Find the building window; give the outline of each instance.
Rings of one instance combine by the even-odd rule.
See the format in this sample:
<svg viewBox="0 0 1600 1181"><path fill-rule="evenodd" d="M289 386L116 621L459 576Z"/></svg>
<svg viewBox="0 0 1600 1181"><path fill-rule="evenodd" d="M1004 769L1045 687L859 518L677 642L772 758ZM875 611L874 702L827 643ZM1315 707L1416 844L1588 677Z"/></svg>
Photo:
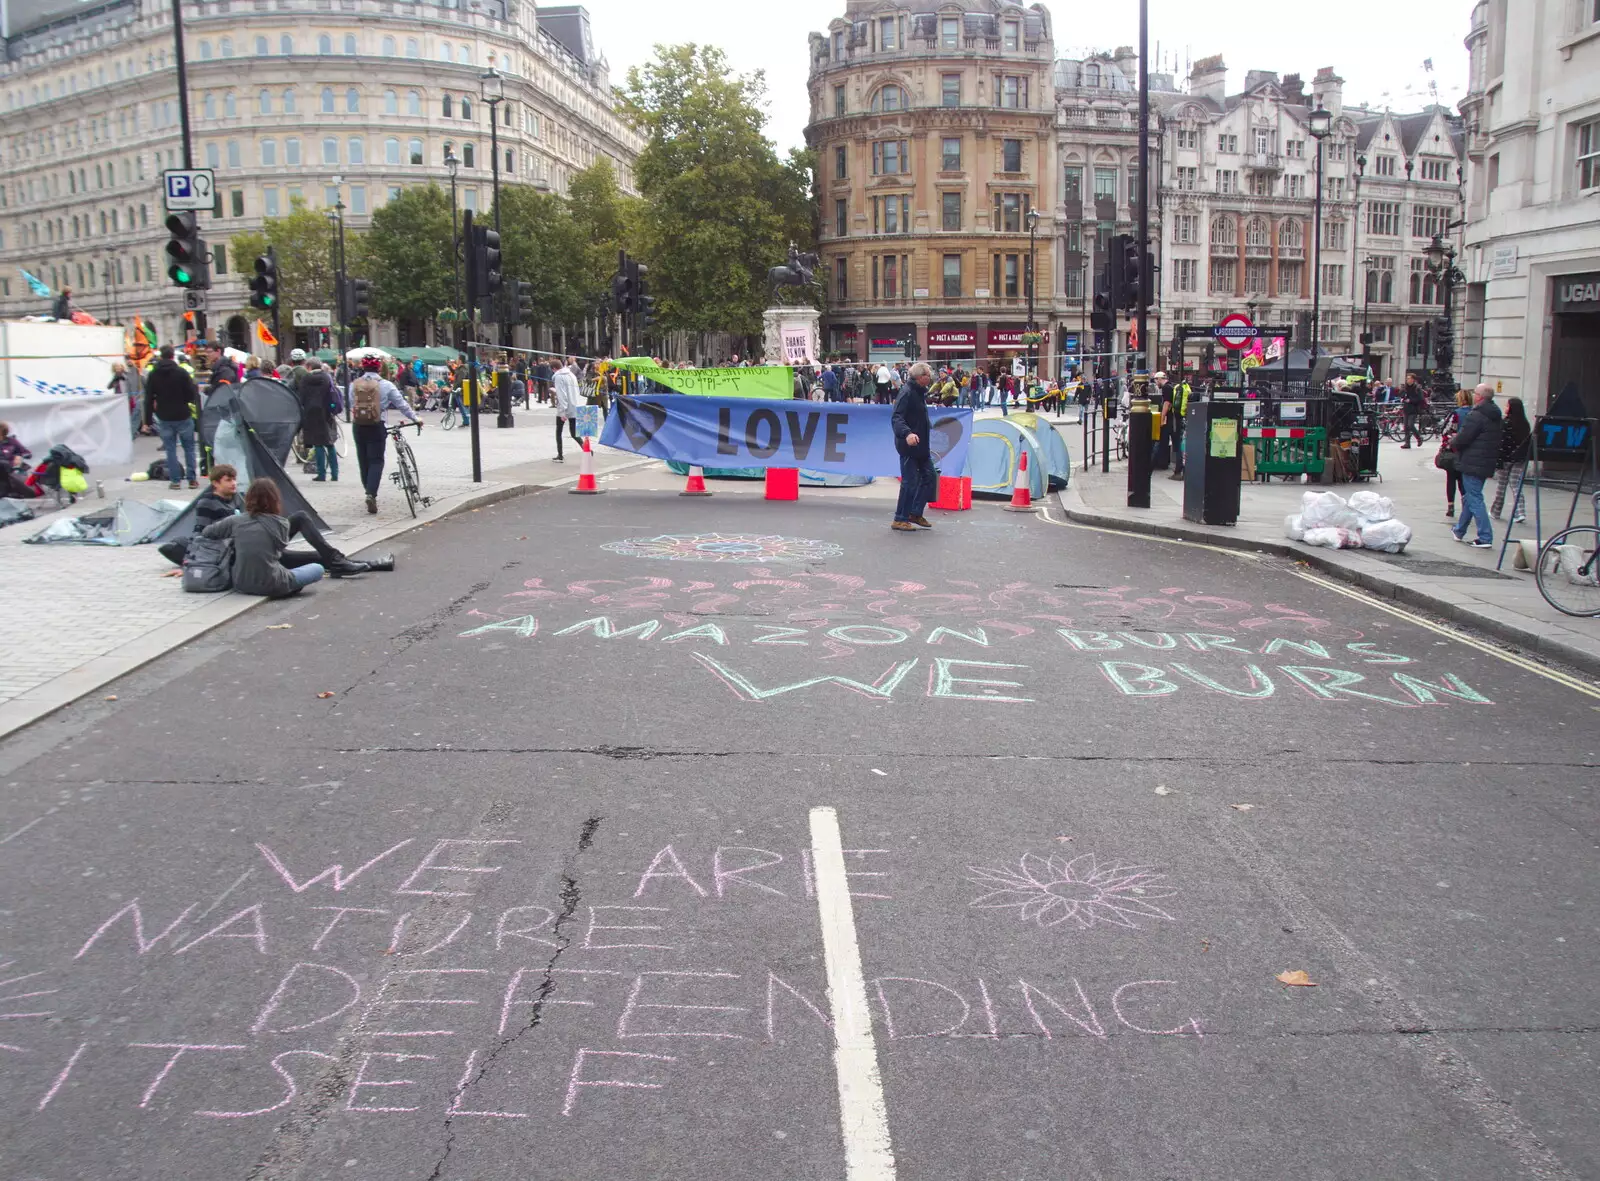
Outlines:
<svg viewBox="0 0 1600 1181"><path fill-rule="evenodd" d="M339 204L341 197L340 189L336 186L325 186L324 193L324 206L328 208L332 208Z"/></svg>
<svg viewBox="0 0 1600 1181"><path fill-rule="evenodd" d="M1016 254L995 255L996 292L1010 298L1016 298L1020 292L1020 256Z"/></svg>
<svg viewBox="0 0 1600 1181"><path fill-rule="evenodd" d="M956 172L961 170L961 148L962 142L959 137L943 137L942 142L941 171Z"/></svg>
<svg viewBox="0 0 1600 1181"><path fill-rule="evenodd" d="M206 166L214 170L220 167L220 153L219 146L215 143L208 143L205 148Z"/></svg>
<svg viewBox="0 0 1600 1181"><path fill-rule="evenodd" d="M941 106L948 108L959 107L961 102L961 74L944 74L941 78Z"/></svg>
<svg viewBox="0 0 1600 1181"><path fill-rule="evenodd" d="M1437 277L1427 268L1426 260L1419 258L1412 258L1409 287L1410 303L1414 305L1443 305L1443 289Z"/></svg>
<svg viewBox="0 0 1600 1181"><path fill-rule="evenodd" d="M1025 219L1031 204L1030 195L1021 193L996 193L994 197L994 220L993 229L1000 232L1018 233L1023 231Z"/></svg>
<svg viewBox="0 0 1600 1181"><path fill-rule="evenodd" d="M279 216L280 211L279 200L279 189L270 186L263 189L263 209L265 216L272 217Z"/></svg>
<svg viewBox="0 0 1600 1181"><path fill-rule="evenodd" d="M1379 177L1394 177L1396 173L1397 157L1391 154L1378 154L1373 158L1374 174Z"/></svg>
<svg viewBox="0 0 1600 1181"><path fill-rule="evenodd" d="M284 164L288 166L297 166L301 165L300 140L294 136L285 140Z"/></svg>
<svg viewBox="0 0 1600 1181"><path fill-rule="evenodd" d="M1345 184L1344 178L1336 177L1328 177L1326 181L1326 200L1337 202L1343 200Z"/></svg>
<svg viewBox="0 0 1600 1181"><path fill-rule="evenodd" d="M1394 302L1394 269L1395 259L1391 256L1381 256L1370 259L1372 266L1366 271L1366 286L1365 297L1366 301L1388 304Z"/></svg>
<svg viewBox="0 0 1600 1181"><path fill-rule="evenodd" d="M948 299L959 299L962 294L962 260L960 254L945 254L943 258L943 296Z"/></svg>
<svg viewBox="0 0 1600 1181"><path fill-rule="evenodd" d="M228 167L236 169L241 167L241 149L238 141L230 140L226 146L226 154Z"/></svg>
<svg viewBox="0 0 1600 1181"><path fill-rule="evenodd" d="M846 87L842 85L836 85L833 90L834 104L834 116L843 116L847 112L846 99Z"/></svg>
<svg viewBox="0 0 1600 1181"><path fill-rule="evenodd" d="M1592 120L1579 125L1577 139L1578 188L1581 192L1600 187L1600 120ZM1494 158L1497 173L1498 155ZM1595 15L1600 20L1600 10Z"/></svg>
<svg viewBox="0 0 1600 1181"><path fill-rule="evenodd" d="M331 114L335 113L335 102L334 93L331 88L324 87L321 92L320 99L320 113Z"/></svg>
<svg viewBox="0 0 1600 1181"><path fill-rule="evenodd" d="M292 88L284 91L282 98L283 112L291 114L296 113L296 105L295 92Z"/></svg>
<svg viewBox="0 0 1600 1181"><path fill-rule="evenodd" d="M208 120L214 120L216 117L216 105L214 95L208 93L203 96L202 105L202 117Z"/></svg>
<svg viewBox="0 0 1600 1181"><path fill-rule="evenodd" d="M1428 182L1449 182L1449 160L1434 158L1423 158L1421 162L1421 180Z"/></svg>
<svg viewBox="0 0 1600 1181"><path fill-rule="evenodd" d="M1328 295L1343 296L1347 294L1345 287L1345 268L1343 264L1331 263L1323 263L1321 271L1321 293Z"/></svg>
<svg viewBox="0 0 1600 1181"><path fill-rule="evenodd" d="M268 115L272 113L272 97L270 91L263 90L258 93L258 113L264 115Z"/></svg>
<svg viewBox="0 0 1600 1181"><path fill-rule="evenodd" d="M848 300L848 260L844 257L840 257L833 263L834 290L836 301L843 303Z"/></svg>
<svg viewBox="0 0 1600 1181"><path fill-rule="evenodd" d="M1020 27L1017 21L1011 20L1003 23L1002 47L1008 51L1016 51L1019 47L1019 37Z"/></svg>
<svg viewBox="0 0 1600 1181"><path fill-rule="evenodd" d="M1118 170L1114 167L1097 166L1094 171L1094 196L1097 202L1107 200L1115 202L1117 198Z"/></svg>
<svg viewBox="0 0 1600 1181"><path fill-rule="evenodd" d="M227 265L226 244L218 243L212 246L213 256L213 266L216 273L221 274L227 273ZM116 264L118 282L122 282L121 261L119 258Z"/></svg>
<svg viewBox="0 0 1600 1181"><path fill-rule="evenodd" d="M940 40L941 48L954 49L959 47L960 27L960 18L954 17L943 17L940 23Z"/></svg>
<svg viewBox="0 0 1600 1181"><path fill-rule="evenodd" d="M1198 187L1199 171L1198 167L1181 166L1176 169L1177 177L1177 187L1179 191L1196 191Z"/></svg>
<svg viewBox="0 0 1600 1181"><path fill-rule="evenodd" d="M364 165L364 141L360 138L350 138L347 142L347 163L351 165Z"/></svg>
<svg viewBox="0 0 1600 1181"><path fill-rule="evenodd" d="M1343 331L1342 320L1342 314L1338 309L1333 310L1323 309L1321 313L1319 340L1324 342L1341 340Z"/></svg>
<svg viewBox="0 0 1600 1181"><path fill-rule="evenodd" d="M413 90L407 92L406 100L407 112L407 116L420 117L422 113L422 105L420 92Z"/></svg>
<svg viewBox="0 0 1600 1181"><path fill-rule="evenodd" d="M873 166L872 170L874 175L900 174L909 172L908 143L904 139L873 142Z"/></svg>
<svg viewBox="0 0 1600 1181"><path fill-rule="evenodd" d="M235 189L230 191L230 206L231 216L239 218L244 216L244 194L242 190Z"/></svg>
<svg viewBox="0 0 1600 1181"><path fill-rule="evenodd" d="M1178 128L1175 137L1176 147L1180 149L1198 149L1199 143L1199 133L1197 129L1191 128Z"/></svg>
<svg viewBox="0 0 1600 1181"><path fill-rule="evenodd" d="M1264 259L1251 259L1246 261L1245 274L1245 294L1267 294L1269 289L1269 261Z"/></svg>
<svg viewBox="0 0 1600 1181"><path fill-rule="evenodd" d="M1234 154L1238 153L1238 138L1236 134L1218 134L1217 150L1219 153Z"/></svg>
<svg viewBox="0 0 1600 1181"><path fill-rule="evenodd" d="M1400 204L1393 202L1371 202L1368 207L1368 233L1372 235L1394 237L1400 235Z"/></svg>
<svg viewBox="0 0 1600 1181"><path fill-rule="evenodd" d="M419 138L411 138L408 145L409 163L420 167L424 162L424 152L423 141Z"/></svg>
<svg viewBox="0 0 1600 1181"><path fill-rule="evenodd" d="M1237 265L1230 259L1212 259L1210 264L1209 289L1211 294L1233 294L1235 290Z"/></svg>
<svg viewBox="0 0 1600 1181"><path fill-rule="evenodd" d="M1081 204L1083 197L1083 166L1072 164L1063 166L1063 201L1069 204L1076 203Z"/></svg>
<svg viewBox="0 0 1600 1181"><path fill-rule="evenodd" d="M1173 259L1174 276L1173 285L1174 290L1180 292L1196 292L1198 281L1198 259Z"/></svg>
<svg viewBox="0 0 1600 1181"><path fill-rule="evenodd" d="M844 237L848 232L848 203L846 199L835 199L834 206L835 236Z"/></svg>
<svg viewBox="0 0 1600 1181"><path fill-rule="evenodd" d="M1195 244L1198 240L1198 214L1178 214L1173 217L1173 242L1183 244Z"/></svg>
<svg viewBox="0 0 1600 1181"><path fill-rule="evenodd" d="M337 138L327 137L322 140L322 158L324 164L338 165L339 161L339 150Z"/></svg>
<svg viewBox="0 0 1600 1181"><path fill-rule="evenodd" d="M1284 261L1280 259L1278 267L1277 295L1282 296L1298 297L1302 289L1303 263L1296 261Z"/></svg>
<svg viewBox="0 0 1600 1181"><path fill-rule="evenodd" d="M1430 238L1435 235L1442 236L1447 233L1451 210L1447 207L1417 205L1413 207L1413 221L1412 236L1419 238Z"/></svg>
<svg viewBox="0 0 1600 1181"><path fill-rule="evenodd" d="M269 43L267 37L258 36L254 38L254 52L256 56L267 56L269 53Z"/></svg>
<svg viewBox="0 0 1600 1181"><path fill-rule="evenodd" d="M471 168L475 167L475 145L471 143L466 143L462 145L461 151L462 167Z"/></svg>
<svg viewBox="0 0 1600 1181"><path fill-rule="evenodd" d="M1250 195L1264 197L1272 196L1274 186L1273 177L1269 173L1257 171L1252 173L1250 179Z"/></svg>
<svg viewBox="0 0 1600 1181"><path fill-rule="evenodd" d="M237 105L235 95L231 90L224 95L223 108L223 113L225 118L232 118L237 116ZM122 130L120 125L122 121L119 115L119 134Z"/></svg>
<svg viewBox="0 0 1600 1181"><path fill-rule="evenodd" d="M835 180L845 180L848 174L847 159L847 147L839 144L835 149L834 157L835 163Z"/></svg>
<svg viewBox="0 0 1600 1181"><path fill-rule="evenodd" d="M998 89L1001 107L1007 109L1025 109L1029 108L1028 78L1024 76L1007 75L1000 77Z"/></svg>
<svg viewBox="0 0 1600 1181"><path fill-rule="evenodd" d="M1220 194L1237 194L1239 190L1239 171L1218 169L1216 173L1216 191Z"/></svg>
<svg viewBox="0 0 1600 1181"><path fill-rule="evenodd" d="M1285 142L1285 155L1291 158L1299 159L1303 159L1305 155L1305 141L1300 139L1292 139Z"/></svg>
<svg viewBox="0 0 1600 1181"><path fill-rule="evenodd" d="M893 51L896 47L897 18L893 17L880 18L878 23L879 31L879 43L878 48L883 51Z"/></svg>
<svg viewBox="0 0 1600 1181"><path fill-rule="evenodd" d="M906 108L909 104L907 100L905 91L899 85L887 85L882 87L873 94L870 101L870 110L874 112L882 111L887 112L899 111Z"/></svg>
<svg viewBox="0 0 1600 1181"><path fill-rule="evenodd" d="M1279 256L1298 257L1302 256L1304 245L1304 225L1297 219L1289 219L1280 224L1278 232Z"/></svg>
<svg viewBox="0 0 1600 1181"><path fill-rule="evenodd" d="M1328 160L1335 162L1344 162L1346 158L1346 146L1344 142L1340 141L1336 141L1328 146Z"/></svg>
<svg viewBox="0 0 1600 1181"><path fill-rule="evenodd" d="M201 40L199 44L199 56L201 60L210 60L213 55L211 44L209 40Z"/></svg>
<svg viewBox="0 0 1600 1181"><path fill-rule="evenodd" d="M345 108L347 113L359 113L360 107L360 99L359 92L354 88L350 88L346 90L345 101Z"/></svg>
<svg viewBox="0 0 1600 1181"><path fill-rule="evenodd" d="M961 194L957 192L946 192L941 195L942 205L942 219L941 228L946 231L958 231L962 228L961 207Z"/></svg>
<svg viewBox="0 0 1600 1181"><path fill-rule="evenodd" d="M1247 249L1252 253L1265 253L1270 251L1271 240L1268 224L1263 217L1253 217L1246 223L1245 240Z"/></svg>
<svg viewBox="0 0 1600 1181"><path fill-rule="evenodd" d="M1342 250L1347 246L1348 224L1341 220L1325 222L1323 228L1323 249Z"/></svg>
<svg viewBox="0 0 1600 1181"><path fill-rule="evenodd" d="M463 208L476 212L478 207L478 191L476 188L463 190Z"/></svg>
<svg viewBox="0 0 1600 1181"><path fill-rule="evenodd" d="M328 55L332 53L332 39L330 35L326 34L321 34L318 38L318 53L322 55Z"/></svg>
<svg viewBox="0 0 1600 1181"><path fill-rule="evenodd" d="M1002 139L1002 159L1001 170L1010 173L1020 173L1023 169L1023 142L1019 139Z"/></svg>
<svg viewBox="0 0 1600 1181"><path fill-rule="evenodd" d="M385 140L385 164L396 165L401 164L400 147L400 141L396 138L390 137Z"/></svg>
<svg viewBox="0 0 1600 1181"><path fill-rule="evenodd" d="M392 57L396 55L397 50L397 46L395 38L391 36L384 36L381 42L381 52L383 56Z"/></svg>
<svg viewBox="0 0 1600 1181"><path fill-rule="evenodd" d="M894 234L911 232L910 195L893 195L873 199L873 212L874 233Z"/></svg>
<svg viewBox="0 0 1600 1181"><path fill-rule="evenodd" d="M367 214L367 194L365 185L352 185L350 192L350 209L353 214L362 215Z"/></svg>
<svg viewBox="0 0 1600 1181"><path fill-rule="evenodd" d="M357 39L354 34L346 33L343 38L343 53L346 55L357 55Z"/></svg>
<svg viewBox="0 0 1600 1181"><path fill-rule="evenodd" d="M837 62L845 60L845 35L843 31L835 31L832 36L832 60Z"/></svg>
<svg viewBox="0 0 1600 1181"><path fill-rule="evenodd" d="M260 158L262 167L275 167L277 163L277 145L275 139L262 139L260 146Z"/></svg>
<svg viewBox="0 0 1600 1181"><path fill-rule="evenodd" d="M883 258L883 298L892 300L900 296L900 288L899 279L900 275L899 260L897 256L890 255Z"/></svg>
<svg viewBox="0 0 1600 1181"><path fill-rule="evenodd" d="M1139 172L1137 166L1130 166L1128 173L1128 201L1130 205L1136 207L1139 199Z"/></svg>
<svg viewBox="0 0 1600 1181"><path fill-rule="evenodd" d="M413 38L408 38L405 43L405 57L412 59L416 59L420 58L420 45L417 39Z"/></svg>
<svg viewBox="0 0 1600 1181"><path fill-rule="evenodd" d="M469 96L462 95L460 105L460 116L463 121L472 121L472 105Z"/></svg>
<svg viewBox="0 0 1600 1181"><path fill-rule="evenodd" d="M282 34L279 39L279 54L287 56L294 54L294 41L292 35L288 34Z"/></svg>
<svg viewBox="0 0 1600 1181"><path fill-rule="evenodd" d="M1214 252L1220 249L1232 254L1237 253L1237 233L1236 224L1232 216L1222 215L1212 219L1210 230L1210 242Z"/></svg>
<svg viewBox="0 0 1600 1181"><path fill-rule="evenodd" d="M1302 174L1291 174L1286 176L1285 181L1286 188L1285 193L1286 198L1303 199L1306 195L1306 177Z"/></svg>

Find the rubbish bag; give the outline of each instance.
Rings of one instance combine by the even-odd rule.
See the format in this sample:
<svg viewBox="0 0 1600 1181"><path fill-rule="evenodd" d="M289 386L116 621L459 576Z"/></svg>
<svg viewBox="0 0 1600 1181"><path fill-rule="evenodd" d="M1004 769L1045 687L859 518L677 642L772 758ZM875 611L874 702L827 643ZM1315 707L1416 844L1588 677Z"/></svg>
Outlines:
<svg viewBox="0 0 1600 1181"><path fill-rule="evenodd" d="M1362 519L1364 525L1390 520L1394 516L1392 500L1376 492L1368 490L1354 492L1349 498L1348 507Z"/></svg>
<svg viewBox="0 0 1600 1181"><path fill-rule="evenodd" d="M1308 545L1330 548L1360 548L1362 544L1360 532L1342 527L1323 527L1306 528L1303 542Z"/></svg>
<svg viewBox="0 0 1600 1181"><path fill-rule="evenodd" d="M1292 540L1303 541L1306 533L1301 514L1293 514L1285 517L1285 533Z"/></svg>
<svg viewBox="0 0 1600 1181"><path fill-rule="evenodd" d="M88 482L82 471L73 467L62 467L59 474L60 487L63 492L74 494L80 494L86 492L88 488Z"/></svg>
<svg viewBox="0 0 1600 1181"><path fill-rule="evenodd" d="M1304 526L1307 530L1323 528L1355 529L1359 527L1359 516L1352 511L1343 497L1331 492L1303 493L1301 518Z"/></svg>
<svg viewBox="0 0 1600 1181"><path fill-rule="evenodd" d="M1364 525L1360 531L1361 544L1364 548L1393 553L1400 553L1412 538L1412 530L1401 521L1391 517Z"/></svg>
<svg viewBox="0 0 1600 1181"><path fill-rule="evenodd" d="M1584 564L1589 558L1589 552L1581 545L1566 544L1556 548L1558 569L1572 584L1593 586L1600 582L1600 563L1593 563L1587 572L1582 571Z"/></svg>

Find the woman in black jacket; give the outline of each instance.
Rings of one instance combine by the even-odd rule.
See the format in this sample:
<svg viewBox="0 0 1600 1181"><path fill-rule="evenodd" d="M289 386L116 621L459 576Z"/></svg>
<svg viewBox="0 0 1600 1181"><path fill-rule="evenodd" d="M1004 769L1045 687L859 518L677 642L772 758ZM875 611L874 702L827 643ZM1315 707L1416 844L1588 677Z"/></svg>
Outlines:
<svg viewBox="0 0 1600 1181"><path fill-rule="evenodd" d="M1492 516L1501 518L1509 482L1514 470L1517 475L1517 487L1513 498L1512 523L1518 523L1525 519L1523 499L1523 468L1529 454L1531 439L1531 426L1527 417L1523 400L1513 396L1508 402L1504 418L1499 460L1497 488L1491 507Z"/></svg>
<svg viewBox="0 0 1600 1181"><path fill-rule="evenodd" d="M306 371L300 379L296 391L301 403L301 434L304 445L312 450L316 467L314 482L326 481L330 469L333 483L339 480L338 458L333 417L339 410L339 400L330 375L319 360L314 358L306 361Z"/></svg>

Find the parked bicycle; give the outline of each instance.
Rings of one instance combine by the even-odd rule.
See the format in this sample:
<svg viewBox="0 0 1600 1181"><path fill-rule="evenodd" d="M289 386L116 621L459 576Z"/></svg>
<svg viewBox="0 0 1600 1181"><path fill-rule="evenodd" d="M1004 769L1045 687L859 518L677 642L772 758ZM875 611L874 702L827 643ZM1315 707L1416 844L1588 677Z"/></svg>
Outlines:
<svg viewBox="0 0 1600 1181"><path fill-rule="evenodd" d="M341 458L347 458L350 452L350 443L342 428L342 420L335 415L330 415L335 452ZM292 453L296 462L306 465L312 462L312 448L304 443L303 434L297 431L292 444Z"/></svg>
<svg viewBox="0 0 1600 1181"><path fill-rule="evenodd" d="M1378 413L1378 424L1384 437L1394 442L1403 442L1405 437L1405 422L1402 403L1389 403L1382 406ZM1424 441L1439 437L1454 408L1450 406L1430 407L1417 416L1417 429Z"/></svg>
<svg viewBox="0 0 1600 1181"><path fill-rule="evenodd" d="M401 435L404 430L413 425L420 436L422 423L402 424L388 427L387 432L394 444L395 469L391 474L391 479L405 494L412 517L416 517L419 504L424 507L430 506L433 498L421 495L416 459L413 452Z"/></svg>
<svg viewBox="0 0 1600 1181"><path fill-rule="evenodd" d="M1553 536L1541 549L1535 569L1536 583L1541 594L1550 605L1562 613L1577 617L1600 617L1600 491L1593 496L1595 524L1569 527Z"/></svg>

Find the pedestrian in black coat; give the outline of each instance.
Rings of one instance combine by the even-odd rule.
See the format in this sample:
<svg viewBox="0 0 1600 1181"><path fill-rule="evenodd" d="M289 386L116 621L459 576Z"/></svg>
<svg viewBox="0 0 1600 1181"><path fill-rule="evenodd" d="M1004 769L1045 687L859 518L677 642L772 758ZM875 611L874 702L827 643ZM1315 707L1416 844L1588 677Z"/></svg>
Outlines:
<svg viewBox="0 0 1600 1181"><path fill-rule="evenodd" d="M1493 386L1481 383L1474 392L1474 404L1449 446L1457 455L1457 467L1462 483L1462 511L1453 532L1457 540L1465 542L1468 525L1475 520L1477 524L1477 537L1471 544L1476 548L1490 548L1493 539L1492 526L1483 498L1485 481L1494 474L1498 463L1503 432L1503 415L1495 404Z"/></svg>
<svg viewBox="0 0 1600 1181"><path fill-rule="evenodd" d="M895 402L891 420L901 467L901 487L892 527L898 531L915 531L916 527L932 528L924 513L928 502L936 497L938 477L931 458L930 436L931 426L926 399L928 389L932 381L932 370L927 363L919 362L912 366Z"/></svg>

